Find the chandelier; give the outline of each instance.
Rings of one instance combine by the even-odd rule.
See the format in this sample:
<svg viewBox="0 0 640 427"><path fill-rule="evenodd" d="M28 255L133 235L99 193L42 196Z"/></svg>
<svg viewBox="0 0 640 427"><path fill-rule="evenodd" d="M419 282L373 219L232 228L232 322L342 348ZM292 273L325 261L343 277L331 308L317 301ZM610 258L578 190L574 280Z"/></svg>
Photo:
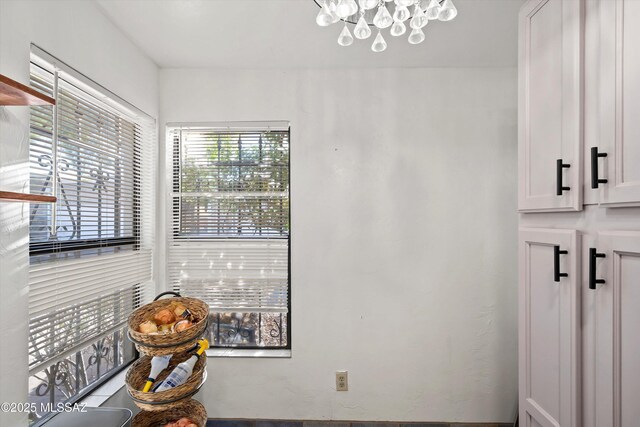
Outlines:
<svg viewBox="0 0 640 427"><path fill-rule="evenodd" d="M378 31L371 48L374 52L382 52L387 48L387 44L382 34L381 29L390 28L391 36L400 37L408 31L405 21L409 21L410 32L408 38L409 44L419 44L425 40L423 29L430 20L449 21L456 17L457 11L451 0L357 0L314 0L320 8L316 18L317 25L325 27L343 20L344 26L338 37L338 44L345 47L354 43L354 37L361 40L369 38L372 34L372 28ZM349 28L348 24L354 24L353 35Z"/></svg>

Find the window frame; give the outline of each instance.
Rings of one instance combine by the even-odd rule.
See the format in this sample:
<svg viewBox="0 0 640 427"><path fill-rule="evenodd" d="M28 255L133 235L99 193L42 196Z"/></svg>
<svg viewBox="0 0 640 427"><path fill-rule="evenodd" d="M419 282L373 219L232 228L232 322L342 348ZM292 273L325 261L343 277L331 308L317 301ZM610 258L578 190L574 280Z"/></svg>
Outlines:
<svg viewBox="0 0 640 427"><path fill-rule="evenodd" d="M274 358L291 357L292 343L292 330L291 319L292 315L291 252L292 219L291 160L291 126L289 121L268 121L266 122L237 122L177 123L170 122L165 125L167 143L171 146L167 148L168 158L168 177L169 199L174 198L176 194L181 194L182 156L181 144L182 138L176 141L172 138L172 130L179 128L202 128L244 132L250 131L261 132L267 132L271 130L271 126L278 127L285 123L289 146L287 168L288 204L287 212L289 221L289 228L286 237L273 235L265 237L257 236L231 235L214 237L208 236L185 236L180 233L180 225L177 231L172 219L177 210L180 210L180 202L177 207L172 203L168 203L168 234L173 241L191 241L260 240L287 240L287 307L286 318L286 346L267 346L251 345L231 346L217 345L212 341L206 355L216 357L255 357ZM178 156L179 169L176 171L173 165ZM245 312L260 315L260 312ZM226 311L223 313L235 313L232 311ZM182 217L178 214L181 222Z"/></svg>

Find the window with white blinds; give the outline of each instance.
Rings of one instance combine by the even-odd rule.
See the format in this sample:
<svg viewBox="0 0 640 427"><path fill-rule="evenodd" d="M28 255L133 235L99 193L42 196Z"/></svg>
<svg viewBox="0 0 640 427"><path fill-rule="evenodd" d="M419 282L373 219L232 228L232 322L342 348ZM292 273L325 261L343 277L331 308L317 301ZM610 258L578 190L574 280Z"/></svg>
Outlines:
<svg viewBox="0 0 640 427"><path fill-rule="evenodd" d="M57 196L56 204L34 203L30 205L29 343L30 399L39 400L41 390L52 390L51 399L71 399L85 388L97 382L108 371L126 362L125 357L133 357L133 351L124 351L123 329L128 316L149 294L152 283L152 256L155 210L152 204L155 178L155 121L148 116L40 49L32 45L31 86L55 99L57 105L31 108L30 151L30 193ZM74 384L58 384L55 375L74 378ZM94 373L96 360L103 362Z"/></svg>
<svg viewBox="0 0 640 427"><path fill-rule="evenodd" d="M61 252L114 247L135 246L139 234L140 156L141 125L130 118L122 116L64 78L61 73L43 68L34 63L31 75L31 86L56 98L57 108L42 107L32 108L30 158L31 168L30 187L34 194L56 195L60 202L54 205L38 204L32 206L30 220L30 255L54 254L57 258ZM58 166L54 174L54 161ZM54 136L54 119L56 131Z"/></svg>
<svg viewBox="0 0 640 427"><path fill-rule="evenodd" d="M168 138L173 146L173 170L170 241L168 253L168 276L173 289L183 294L201 298L209 304L212 312L209 327L210 340L215 346L226 347L287 348L289 344L289 240L290 236L289 193L289 123L262 123L203 126L174 126L168 128Z"/></svg>

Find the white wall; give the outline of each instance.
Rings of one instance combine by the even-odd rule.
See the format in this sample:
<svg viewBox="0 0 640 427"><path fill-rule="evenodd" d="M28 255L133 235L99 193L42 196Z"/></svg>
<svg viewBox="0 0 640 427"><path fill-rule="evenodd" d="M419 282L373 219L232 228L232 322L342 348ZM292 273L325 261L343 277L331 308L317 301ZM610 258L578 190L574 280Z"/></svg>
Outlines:
<svg viewBox="0 0 640 427"><path fill-rule="evenodd" d="M143 54L89 1L62 1L0 0L0 73L26 84L29 82L29 63L30 43L34 43L151 115L157 118L158 102L157 97L158 73L155 64ZM27 370L28 214L29 204L0 202L0 324L4 325L0 330L0 402L27 402ZM24 107L0 107L0 189L12 191L28 191L28 137L29 109ZM14 414L0 413L0 426L19 426L27 424L26 414Z"/></svg>
<svg viewBox="0 0 640 427"><path fill-rule="evenodd" d="M292 292L292 359L209 359L209 378L202 395L210 417L253 418L510 422L517 402L516 347L516 71L511 68L478 69L280 70L162 70L160 76L161 130L166 122L260 120L291 120ZM334 391L334 371L349 370L350 391Z"/></svg>

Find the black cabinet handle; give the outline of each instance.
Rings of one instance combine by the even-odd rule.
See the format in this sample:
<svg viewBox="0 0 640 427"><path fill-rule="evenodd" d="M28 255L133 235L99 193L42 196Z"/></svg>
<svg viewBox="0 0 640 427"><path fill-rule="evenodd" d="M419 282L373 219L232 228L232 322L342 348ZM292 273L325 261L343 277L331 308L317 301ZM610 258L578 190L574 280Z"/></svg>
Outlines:
<svg viewBox="0 0 640 427"><path fill-rule="evenodd" d="M556 171L557 175L556 180L556 194L560 197L563 193L563 191L569 191L572 187L564 186L563 183L563 168L570 168L570 164L563 163L562 159L558 159L556 165Z"/></svg>
<svg viewBox="0 0 640 427"><path fill-rule="evenodd" d="M591 147L591 188L596 190L599 186L599 184L605 184L609 181L606 179L599 179L599 167L598 162L599 158L607 157L607 153L598 153L598 147Z"/></svg>
<svg viewBox="0 0 640 427"><path fill-rule="evenodd" d="M560 270L560 255L564 255L568 254L568 251L564 250L560 250L560 246L555 245L557 246L554 246L554 281L556 282L560 282L560 278L563 277L569 277L568 273L561 273Z"/></svg>
<svg viewBox="0 0 640 427"><path fill-rule="evenodd" d="M607 256L603 253L598 253L596 248L589 248L589 289L596 289L596 284L604 284L606 281L603 279L596 279L596 264L597 258L604 258Z"/></svg>

